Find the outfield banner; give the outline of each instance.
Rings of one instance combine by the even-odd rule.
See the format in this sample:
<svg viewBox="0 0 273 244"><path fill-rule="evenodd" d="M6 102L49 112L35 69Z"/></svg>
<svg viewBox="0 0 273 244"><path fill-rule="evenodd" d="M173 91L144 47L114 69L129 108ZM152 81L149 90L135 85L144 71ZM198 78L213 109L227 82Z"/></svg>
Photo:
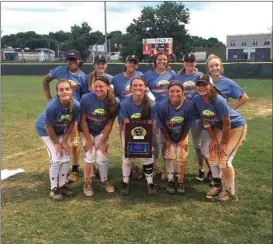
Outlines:
<svg viewBox="0 0 273 244"><path fill-rule="evenodd" d="M273 69L272 63L231 63L227 64L224 64L224 76L231 78L272 78L272 67ZM63 64L2 64L1 69L1 75L39 75L43 76L49 73L50 70L60 65L65 65ZM124 72L124 64L113 64L109 63L107 69L107 73L114 75ZM153 64L140 63L138 70L144 73L149 70L153 69ZM83 72L87 74L93 71L93 64L84 64L82 68ZM177 72L182 69L182 65L177 63L170 63L171 68ZM199 71L206 73L205 64L198 64L197 67Z"/></svg>

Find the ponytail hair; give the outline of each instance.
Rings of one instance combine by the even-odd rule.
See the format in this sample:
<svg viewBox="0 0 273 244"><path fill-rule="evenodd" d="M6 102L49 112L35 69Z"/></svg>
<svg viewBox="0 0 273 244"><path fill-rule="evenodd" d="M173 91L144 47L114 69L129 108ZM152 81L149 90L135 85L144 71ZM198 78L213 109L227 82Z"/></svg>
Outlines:
<svg viewBox="0 0 273 244"><path fill-rule="evenodd" d="M140 120L149 120L151 116L151 102L146 92L145 93L143 99L141 103L141 115ZM132 87L133 82L136 80L141 80L144 84L146 87L146 84L143 79L139 78L140 77L136 77L132 79L130 83L130 87Z"/></svg>
<svg viewBox="0 0 273 244"><path fill-rule="evenodd" d="M224 69L223 64L221 58L213 54L210 54L207 59L206 62L206 68L208 75L209 73L208 64L210 60L214 59L218 59L220 62L220 74L223 75L224 73Z"/></svg>
<svg viewBox="0 0 273 244"><path fill-rule="evenodd" d="M228 101L229 101L228 97L225 95L213 85L211 91L210 89L209 97L209 101L213 103L214 103L217 95L219 95L223 97Z"/></svg>
<svg viewBox="0 0 273 244"><path fill-rule="evenodd" d="M94 85L96 78L96 74L95 70L91 72L88 77L88 90L90 91L94 91Z"/></svg>
<svg viewBox="0 0 273 244"><path fill-rule="evenodd" d="M116 108L116 98L112 90L110 88L107 93L107 95L105 101L105 110L109 118L115 118L117 113Z"/></svg>

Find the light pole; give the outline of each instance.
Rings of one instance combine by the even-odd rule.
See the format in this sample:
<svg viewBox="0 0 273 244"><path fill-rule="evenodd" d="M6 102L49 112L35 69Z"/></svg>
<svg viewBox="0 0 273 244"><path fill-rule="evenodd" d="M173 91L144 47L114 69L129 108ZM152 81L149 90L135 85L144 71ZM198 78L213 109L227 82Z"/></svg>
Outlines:
<svg viewBox="0 0 273 244"><path fill-rule="evenodd" d="M270 28L266 28L271 31L270 36L270 60L273 61L273 26Z"/></svg>
<svg viewBox="0 0 273 244"><path fill-rule="evenodd" d="M104 3L104 10L105 24L105 42L104 47L106 54L107 52L107 48L108 50L107 45L108 47L107 43L108 45L107 36L107 25L106 10L106 0Z"/></svg>

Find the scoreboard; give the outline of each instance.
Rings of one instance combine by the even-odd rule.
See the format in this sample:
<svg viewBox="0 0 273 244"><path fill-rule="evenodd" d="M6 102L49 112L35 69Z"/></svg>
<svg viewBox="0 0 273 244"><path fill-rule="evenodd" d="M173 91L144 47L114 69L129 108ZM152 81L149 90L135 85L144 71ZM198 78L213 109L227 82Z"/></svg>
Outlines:
<svg viewBox="0 0 273 244"><path fill-rule="evenodd" d="M157 54L159 52L163 52L169 55L173 53L173 39L171 38L155 38L153 39L143 39L142 42L142 51L144 56L153 56Z"/></svg>

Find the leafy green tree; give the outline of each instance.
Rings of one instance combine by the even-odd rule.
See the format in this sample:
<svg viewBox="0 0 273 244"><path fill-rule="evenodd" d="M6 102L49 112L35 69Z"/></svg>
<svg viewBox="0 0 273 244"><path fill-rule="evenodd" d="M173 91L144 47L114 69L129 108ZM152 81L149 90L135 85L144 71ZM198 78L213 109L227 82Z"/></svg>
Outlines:
<svg viewBox="0 0 273 244"><path fill-rule="evenodd" d="M141 11L141 15L138 19L134 19L132 23L126 29L130 39L134 38L138 38L139 41L133 41L140 43L140 48L137 48L138 52L138 55L142 57L141 44L142 46L142 39L149 38L154 38L173 37L173 43L174 53L178 54L182 51L190 51L190 46L188 43L190 39L188 32L184 26L189 23L190 18L190 14L188 9L180 2L170 2L166 1L158 5L154 8L150 7L146 7Z"/></svg>

